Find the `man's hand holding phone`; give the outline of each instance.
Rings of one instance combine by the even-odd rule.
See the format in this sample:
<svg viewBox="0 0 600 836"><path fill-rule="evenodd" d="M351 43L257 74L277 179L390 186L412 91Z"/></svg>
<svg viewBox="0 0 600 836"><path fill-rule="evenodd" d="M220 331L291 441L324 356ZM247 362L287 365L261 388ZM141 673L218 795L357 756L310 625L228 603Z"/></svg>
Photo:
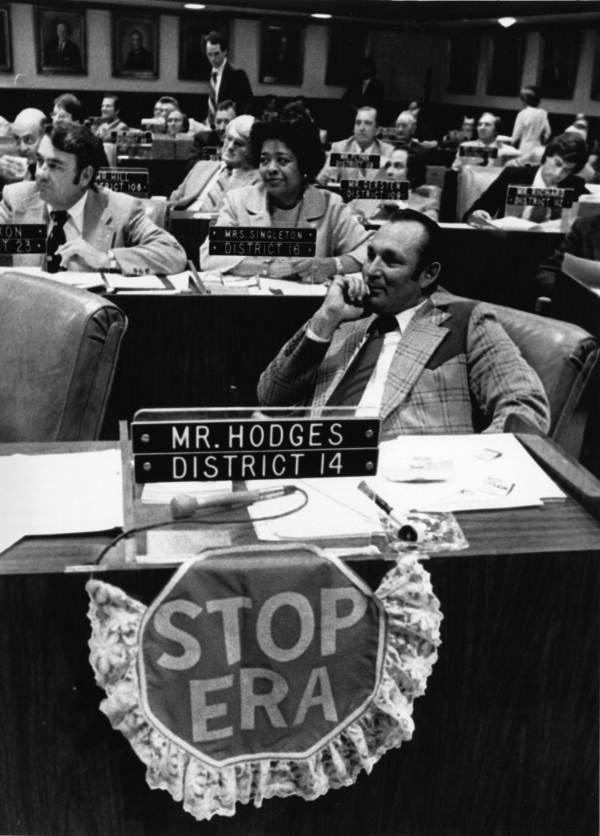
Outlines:
<svg viewBox="0 0 600 836"><path fill-rule="evenodd" d="M360 274L356 273L336 276L330 286L327 294L321 306L310 321L310 329L321 340L330 340L337 327L343 322L356 320L365 316L364 303L369 294L368 286Z"/></svg>

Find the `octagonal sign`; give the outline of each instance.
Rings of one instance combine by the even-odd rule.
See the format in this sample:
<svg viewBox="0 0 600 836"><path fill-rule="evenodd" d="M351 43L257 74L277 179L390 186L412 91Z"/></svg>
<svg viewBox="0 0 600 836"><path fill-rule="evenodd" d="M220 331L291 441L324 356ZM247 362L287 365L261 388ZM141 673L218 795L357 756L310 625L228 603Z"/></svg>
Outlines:
<svg viewBox="0 0 600 836"><path fill-rule="evenodd" d="M358 717L368 706L380 682L385 640L385 613L369 588L341 562L324 556L319 550L301 546L259 547L219 552L183 565L146 611L141 627L138 667L142 707L149 721L175 742L200 759L215 766L262 758L302 758L311 756Z"/></svg>

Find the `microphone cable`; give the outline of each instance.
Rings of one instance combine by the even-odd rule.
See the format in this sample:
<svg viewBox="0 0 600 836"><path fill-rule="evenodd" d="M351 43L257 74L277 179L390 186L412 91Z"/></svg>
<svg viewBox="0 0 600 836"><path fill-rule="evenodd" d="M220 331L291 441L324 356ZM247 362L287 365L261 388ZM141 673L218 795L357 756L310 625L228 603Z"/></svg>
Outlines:
<svg viewBox="0 0 600 836"><path fill-rule="evenodd" d="M187 523L199 525L222 525L251 523L272 520L282 518L301 510L308 504L309 498L305 490L294 485L294 492L302 494L302 502L295 507L280 513L253 518L204 519L192 516L179 519L173 518L141 526L136 526L121 532L115 537L102 549L97 557L89 566L99 566L105 555L121 541L137 534L158 528ZM210 511L214 514L214 509L207 508L206 511ZM195 513L201 513L201 508Z"/></svg>

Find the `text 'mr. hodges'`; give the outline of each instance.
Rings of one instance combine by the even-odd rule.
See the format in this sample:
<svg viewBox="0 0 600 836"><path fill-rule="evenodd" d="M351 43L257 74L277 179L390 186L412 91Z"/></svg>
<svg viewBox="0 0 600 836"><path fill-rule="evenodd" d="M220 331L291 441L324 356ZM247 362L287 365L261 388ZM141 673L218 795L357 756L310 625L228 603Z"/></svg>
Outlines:
<svg viewBox="0 0 600 836"><path fill-rule="evenodd" d="M322 419L238 420L133 422L131 426L136 482L171 481L204 481L371 475L376 471L379 424L378 419L330 418Z"/></svg>

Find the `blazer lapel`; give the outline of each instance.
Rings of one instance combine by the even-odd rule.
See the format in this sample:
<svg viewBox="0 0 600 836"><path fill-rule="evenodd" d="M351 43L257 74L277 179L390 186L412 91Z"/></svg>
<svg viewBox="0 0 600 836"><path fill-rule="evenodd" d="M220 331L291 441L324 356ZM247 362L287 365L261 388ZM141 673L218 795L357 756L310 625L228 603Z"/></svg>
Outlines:
<svg viewBox="0 0 600 836"><path fill-rule="evenodd" d="M96 249L106 252L112 248L115 234L112 215L108 207L108 197L101 191L90 188L84 209L82 237Z"/></svg>
<svg viewBox="0 0 600 836"><path fill-rule="evenodd" d="M382 420L386 418L407 396L422 373L430 358L450 330L442 325L450 314L434 306L429 300L422 310L412 318L398 345L385 384L381 412Z"/></svg>
<svg viewBox="0 0 600 836"><path fill-rule="evenodd" d="M322 376L318 379L313 402L315 406L324 406L342 378L362 340L375 316L371 316L353 323L351 328L344 329L348 332L344 335L338 345L333 345L330 353L331 361L323 371Z"/></svg>

